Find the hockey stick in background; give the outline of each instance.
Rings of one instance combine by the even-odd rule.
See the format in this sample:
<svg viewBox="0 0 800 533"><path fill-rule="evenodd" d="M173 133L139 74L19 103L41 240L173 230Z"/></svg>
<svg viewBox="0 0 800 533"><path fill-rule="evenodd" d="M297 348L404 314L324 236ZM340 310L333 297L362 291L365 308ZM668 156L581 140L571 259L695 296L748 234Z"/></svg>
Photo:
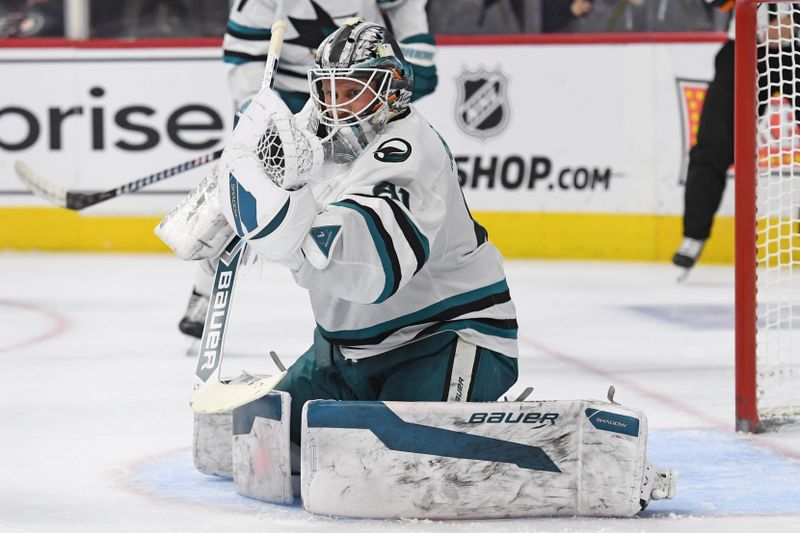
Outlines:
<svg viewBox="0 0 800 533"><path fill-rule="evenodd" d="M66 190L59 187L46 180L26 163L20 160L16 161L15 166L16 174L35 194L60 207L77 211L121 195L135 192L142 188L204 165L221 157L222 149L209 153L119 186L110 190L99 192L81 192Z"/></svg>
<svg viewBox="0 0 800 533"><path fill-rule="evenodd" d="M237 269L244 252L246 244L237 235L231 240L218 260L214 283L209 299L210 303L206 317L198 354L198 359L190 402L192 410L197 413L223 413L259 398L274 388L285 374L285 369L273 376L262 378L245 374L231 382L223 382L220 377L225 331L230 311L231 299L235 285ZM278 20L273 23L269 49L260 93L271 89L287 26L286 21ZM260 96L256 95L254 101Z"/></svg>

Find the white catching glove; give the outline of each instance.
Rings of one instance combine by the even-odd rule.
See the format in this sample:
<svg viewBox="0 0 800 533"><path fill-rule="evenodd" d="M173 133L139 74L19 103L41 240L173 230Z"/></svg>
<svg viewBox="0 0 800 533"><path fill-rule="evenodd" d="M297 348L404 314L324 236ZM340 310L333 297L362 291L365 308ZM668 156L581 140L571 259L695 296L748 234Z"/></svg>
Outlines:
<svg viewBox="0 0 800 533"><path fill-rule="evenodd" d="M223 214L238 235L247 241L249 246L264 258L296 267L299 248L318 211L318 206L309 188L303 186L306 182L318 179L323 161L322 145L312 133L300 130L295 123L295 119L282 100L271 89L264 89L257 94L241 116L221 159L220 166L221 185L218 192Z"/></svg>
<svg viewBox="0 0 800 533"><path fill-rule="evenodd" d="M256 94L250 103L242 107L243 111L223 155L223 164L226 158L230 161L234 153L248 152L257 154L263 166L263 173L277 185L285 189L296 189L306 182L319 180L324 158L322 143L313 132L299 128L294 116L277 94L267 88Z"/></svg>
<svg viewBox="0 0 800 533"><path fill-rule="evenodd" d="M172 249L180 258L188 260L197 260L217 257L235 233L223 215L218 192L219 164L214 164L210 171L198 185L194 187L175 209L164 218L155 229L156 235Z"/></svg>

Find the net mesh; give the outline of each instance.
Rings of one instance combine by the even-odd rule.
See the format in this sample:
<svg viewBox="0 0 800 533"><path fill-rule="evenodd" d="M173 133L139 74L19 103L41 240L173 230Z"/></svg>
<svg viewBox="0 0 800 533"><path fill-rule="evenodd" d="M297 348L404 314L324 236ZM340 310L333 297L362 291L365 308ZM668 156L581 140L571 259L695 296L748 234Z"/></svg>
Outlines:
<svg viewBox="0 0 800 533"><path fill-rule="evenodd" d="M275 126L274 122L270 122L266 130L259 140L256 151L258 157L262 164L264 172L269 178L279 186L282 186L285 173L285 155L281 138Z"/></svg>
<svg viewBox="0 0 800 533"><path fill-rule="evenodd" d="M757 11L758 30L757 59L758 99L756 203L757 213L757 297L756 370L758 415L765 426L796 421L800 411L800 294L800 130L798 126L800 94L796 80L800 79L800 43L796 40L800 33L800 9L791 4L760 4Z"/></svg>

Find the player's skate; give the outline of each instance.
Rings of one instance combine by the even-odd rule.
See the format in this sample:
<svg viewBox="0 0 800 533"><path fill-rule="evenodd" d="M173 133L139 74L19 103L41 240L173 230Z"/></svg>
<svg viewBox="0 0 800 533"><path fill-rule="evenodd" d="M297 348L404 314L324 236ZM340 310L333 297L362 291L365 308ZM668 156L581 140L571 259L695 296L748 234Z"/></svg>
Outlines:
<svg viewBox="0 0 800 533"><path fill-rule="evenodd" d="M201 294L194 288L189 300L186 311L179 323L179 330L186 335L191 338L191 342L187 349L187 355L193 356L197 354L197 350L199 347L199 341L202 336L205 319L209 304L209 300L208 296Z"/></svg>
<svg viewBox="0 0 800 533"><path fill-rule="evenodd" d="M678 280L679 282L685 279L699 258L703 250L705 241L688 237L684 237L679 248L672 258L673 265L680 267L681 271Z"/></svg>

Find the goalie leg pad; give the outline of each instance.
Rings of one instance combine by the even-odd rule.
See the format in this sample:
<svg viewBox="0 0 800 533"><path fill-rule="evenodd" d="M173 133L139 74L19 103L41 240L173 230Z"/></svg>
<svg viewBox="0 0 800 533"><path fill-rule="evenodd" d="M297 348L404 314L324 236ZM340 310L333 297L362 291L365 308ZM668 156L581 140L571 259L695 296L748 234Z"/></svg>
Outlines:
<svg viewBox="0 0 800 533"><path fill-rule="evenodd" d="M232 418L230 412L214 414L195 413L193 427L193 454L194 464L197 470L204 474L232 478L233 474L232 461Z"/></svg>
<svg viewBox="0 0 800 533"><path fill-rule="evenodd" d="M233 410L233 448L232 455L234 484L237 492L245 496L272 503L287 504L294 503L291 472L291 453L289 431L291 397L287 392L274 391L259 399Z"/></svg>
<svg viewBox="0 0 800 533"><path fill-rule="evenodd" d="M605 517L631 516L640 511L645 478L647 423L644 413L614 403L579 401L464 403L448 402L349 402L309 401L303 410L301 488L303 504L308 511L328 515L375 518L456 519L578 515Z"/></svg>

